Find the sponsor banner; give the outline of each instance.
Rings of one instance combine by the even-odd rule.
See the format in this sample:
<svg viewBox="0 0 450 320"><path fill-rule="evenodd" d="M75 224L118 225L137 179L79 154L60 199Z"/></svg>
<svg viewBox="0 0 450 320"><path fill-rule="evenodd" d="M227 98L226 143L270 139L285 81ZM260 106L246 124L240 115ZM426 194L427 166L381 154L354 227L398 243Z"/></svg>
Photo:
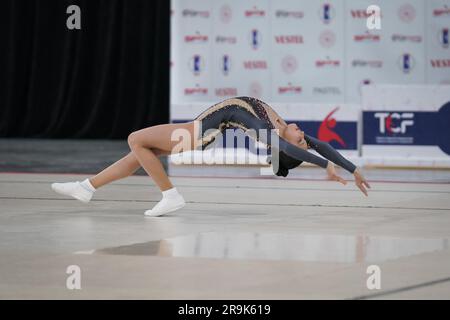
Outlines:
<svg viewBox="0 0 450 320"><path fill-rule="evenodd" d="M412 157L441 159L442 158L450 159L450 86L433 86L373 86L363 89L363 146L362 152L364 157L369 156L375 156L388 158L397 157Z"/></svg>
<svg viewBox="0 0 450 320"><path fill-rule="evenodd" d="M396 145L437 146L448 155L450 155L450 127L448 126L450 117L450 100L437 112L413 111L403 111L399 112L394 110L390 111L363 111L363 143L366 145Z"/></svg>
<svg viewBox="0 0 450 320"><path fill-rule="evenodd" d="M211 52L210 50L212 41L211 26L214 19L210 1L206 0L194 1L172 1L171 18L172 22L171 29L171 89L173 101L210 101L212 98L212 88L210 88L210 82L212 81L214 70Z"/></svg>
<svg viewBox="0 0 450 320"><path fill-rule="evenodd" d="M291 103L360 103L362 86L387 83L398 84L450 84L450 63L449 16L450 0L339 0L317 1L295 0L244 0L240 1L218 0L172 0L171 21L171 101L175 104L200 101L211 102L236 95L252 95L268 101ZM366 9L373 4L380 7L381 30L368 30L367 21L371 16Z"/></svg>
<svg viewBox="0 0 450 320"><path fill-rule="evenodd" d="M272 1L271 12L271 31L272 37L271 58L272 62L271 69L271 101L296 103L304 101L315 103L322 103L327 101L335 103L343 103L344 95L344 45L343 41L344 35L344 22L343 18L344 2L334 0L325 2L309 1L300 2L296 0L286 0L284 1Z"/></svg>
<svg viewBox="0 0 450 320"><path fill-rule="evenodd" d="M450 84L450 40L449 36L450 22L450 1L440 0L428 0L426 14L428 21L428 26L426 29L426 49L428 53L426 60L427 73L426 74L426 79L428 83L445 84Z"/></svg>
<svg viewBox="0 0 450 320"><path fill-rule="evenodd" d="M234 96L249 95L264 99L270 99L270 76L271 68L270 49L271 43L270 38L269 5L270 1L242 1L238 2L223 0L210 1L215 19L211 29L212 36L215 40L211 44L211 51L213 56L215 71L211 82L212 92L212 101L218 101Z"/></svg>

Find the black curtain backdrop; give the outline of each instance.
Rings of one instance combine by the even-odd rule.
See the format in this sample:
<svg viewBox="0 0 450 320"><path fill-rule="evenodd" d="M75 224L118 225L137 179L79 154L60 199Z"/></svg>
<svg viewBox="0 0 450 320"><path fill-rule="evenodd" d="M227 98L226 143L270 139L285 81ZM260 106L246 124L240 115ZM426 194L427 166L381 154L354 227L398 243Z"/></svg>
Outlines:
<svg viewBox="0 0 450 320"><path fill-rule="evenodd" d="M63 138L94 138L125 139L131 131L169 121L170 15L170 0L1 0L0 8L0 137ZM81 30L69 30L65 24L69 15L66 11L69 5L78 5L81 10Z"/></svg>

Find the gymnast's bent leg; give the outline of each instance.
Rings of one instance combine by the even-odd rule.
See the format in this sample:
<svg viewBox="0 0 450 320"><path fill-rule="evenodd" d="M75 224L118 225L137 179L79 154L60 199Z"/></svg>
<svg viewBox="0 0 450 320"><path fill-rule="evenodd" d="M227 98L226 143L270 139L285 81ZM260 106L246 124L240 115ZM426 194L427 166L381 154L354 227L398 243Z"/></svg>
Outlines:
<svg viewBox="0 0 450 320"><path fill-rule="evenodd" d="M161 201L156 204L154 208L145 212L145 215L152 216L157 216L177 210L181 208L185 205L184 199L170 181L161 163L152 150L154 148L173 153L192 150L194 146L194 122L187 122L189 123L159 125L139 130L130 134L128 138L128 143L133 153L148 175L151 176L162 192L163 197ZM172 137L176 130L180 130L184 136L182 139L190 139L183 144L184 148L181 150L174 150L181 143L178 141L173 141Z"/></svg>
<svg viewBox="0 0 450 320"><path fill-rule="evenodd" d="M80 181L60 183L53 183L51 186L54 191L60 194L72 197L85 203L89 202L93 196L94 192L101 187L112 182L122 179L131 175L141 167L139 162L132 152L131 152L100 172L93 177L85 179L84 181ZM151 150L157 155L167 155L168 153L158 149Z"/></svg>
<svg viewBox="0 0 450 320"><path fill-rule="evenodd" d="M173 186L167 176L161 163L157 157L161 155L171 154L178 142L172 140L172 133L177 129L181 129L188 134L184 137L191 139L187 143L183 143L183 149L176 152L180 152L190 150L194 147L194 123L189 123L160 125L143 129L132 133L128 138L128 143L132 151L126 156L116 162L95 176L82 182L60 183L52 184L52 188L57 192L62 194L71 196L84 202L89 202L94 191L100 187L113 181L129 176L142 166L159 187L163 194L163 199L151 210L146 210L146 215L156 216L176 210L184 206L185 202L183 198Z"/></svg>

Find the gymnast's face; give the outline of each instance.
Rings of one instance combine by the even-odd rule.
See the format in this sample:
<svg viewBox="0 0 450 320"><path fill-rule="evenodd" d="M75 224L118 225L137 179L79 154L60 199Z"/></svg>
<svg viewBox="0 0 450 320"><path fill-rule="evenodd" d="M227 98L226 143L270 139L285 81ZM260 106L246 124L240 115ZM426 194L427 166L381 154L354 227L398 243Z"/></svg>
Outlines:
<svg viewBox="0 0 450 320"><path fill-rule="evenodd" d="M307 148L307 144L304 138L304 133L295 123L291 123L286 126L286 127L284 131L284 138L289 142L301 148L306 150Z"/></svg>

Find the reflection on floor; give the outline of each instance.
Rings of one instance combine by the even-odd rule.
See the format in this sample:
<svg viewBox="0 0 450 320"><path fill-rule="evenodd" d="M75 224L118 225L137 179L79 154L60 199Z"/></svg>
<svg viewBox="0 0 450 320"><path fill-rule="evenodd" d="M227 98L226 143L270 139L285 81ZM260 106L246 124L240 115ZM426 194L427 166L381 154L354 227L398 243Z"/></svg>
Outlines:
<svg viewBox="0 0 450 320"><path fill-rule="evenodd" d="M233 259L278 260L296 260L300 261L350 263L355 262L379 262L424 253L449 249L449 238L438 239L414 238L402 238L375 236L323 235L309 234L290 235L278 234L206 232L180 236L130 245L107 248L80 253L109 254L118 255L145 255L172 257L183 257Z"/></svg>

